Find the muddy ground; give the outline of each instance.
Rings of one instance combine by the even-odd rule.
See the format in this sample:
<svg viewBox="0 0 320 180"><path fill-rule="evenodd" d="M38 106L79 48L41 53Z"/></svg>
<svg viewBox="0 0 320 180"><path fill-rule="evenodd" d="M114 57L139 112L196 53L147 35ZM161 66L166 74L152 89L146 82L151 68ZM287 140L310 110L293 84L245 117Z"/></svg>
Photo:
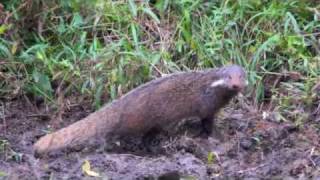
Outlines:
<svg viewBox="0 0 320 180"><path fill-rule="evenodd" d="M90 103L80 100L69 101L65 111L59 115L56 111L43 105L36 106L34 102L22 98L0 104L0 179L158 179L273 179L320 179L320 127L318 118L311 119L302 125L297 126L290 122L277 122L271 117L262 119L262 112L255 111L252 106L233 102L218 115L216 125L222 137L214 135L208 139L197 136L197 122L188 123L180 128L174 137L161 134L154 138L146 147L142 144L125 140L114 143L116 147L105 145L81 149L76 152L69 152L39 159L33 156L32 144L49 129L48 124L56 128L65 126L84 117L92 111L89 107ZM85 160L89 161L93 170L99 173L101 177L90 177L83 173L81 167Z"/></svg>

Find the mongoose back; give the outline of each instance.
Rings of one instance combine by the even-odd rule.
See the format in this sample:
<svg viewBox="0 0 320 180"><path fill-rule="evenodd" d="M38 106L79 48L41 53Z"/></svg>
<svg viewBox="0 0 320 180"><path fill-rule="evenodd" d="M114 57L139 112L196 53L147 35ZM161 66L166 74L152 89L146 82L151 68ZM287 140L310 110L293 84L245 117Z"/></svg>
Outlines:
<svg viewBox="0 0 320 180"><path fill-rule="evenodd" d="M195 117L201 119L204 130L210 133L212 128L213 117L216 112L225 105L240 91L246 86L246 74L243 68L237 65L233 65L220 68L201 71L177 73L165 76L151 81L134 89L122 97L106 105L99 110L91 114L83 119L72 124L53 133L41 137L34 145L35 154L40 155L74 146L78 144L82 144L92 138L113 136L115 135L128 136L146 133L154 128L168 129L176 124L181 120L186 118Z"/></svg>

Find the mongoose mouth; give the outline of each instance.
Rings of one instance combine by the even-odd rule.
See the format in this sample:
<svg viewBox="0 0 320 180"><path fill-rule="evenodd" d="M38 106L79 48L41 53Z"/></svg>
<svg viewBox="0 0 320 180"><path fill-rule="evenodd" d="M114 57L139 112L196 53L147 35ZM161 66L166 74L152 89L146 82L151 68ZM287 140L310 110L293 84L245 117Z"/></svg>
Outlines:
<svg viewBox="0 0 320 180"><path fill-rule="evenodd" d="M244 80L243 82L242 80L240 81L232 82L232 80L230 84L228 84L229 88L230 89L231 89L238 92L244 92L245 89L248 83L248 81Z"/></svg>

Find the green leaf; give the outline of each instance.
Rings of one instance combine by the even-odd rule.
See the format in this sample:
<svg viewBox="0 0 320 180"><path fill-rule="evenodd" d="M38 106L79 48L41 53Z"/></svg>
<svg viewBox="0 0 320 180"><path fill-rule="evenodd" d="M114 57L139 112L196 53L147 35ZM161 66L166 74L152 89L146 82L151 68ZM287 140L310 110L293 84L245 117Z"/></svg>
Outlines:
<svg viewBox="0 0 320 180"><path fill-rule="evenodd" d="M4 24L0 26L0 35L4 34L9 28L11 26Z"/></svg>
<svg viewBox="0 0 320 180"><path fill-rule="evenodd" d="M157 64L160 60L161 58L161 54L157 54L159 53L155 54L152 54L154 55L149 58L151 60L151 64L153 65Z"/></svg>
<svg viewBox="0 0 320 180"><path fill-rule="evenodd" d="M8 174L2 171L0 171L0 177L4 177L8 176Z"/></svg>
<svg viewBox="0 0 320 180"><path fill-rule="evenodd" d="M94 99L95 98L94 102L95 104L95 108L98 109L101 107L101 98L103 91L103 87L104 87L102 83L101 82L97 89L95 93Z"/></svg>
<svg viewBox="0 0 320 180"><path fill-rule="evenodd" d="M0 55L2 55L2 57L10 58L11 60L12 55L10 51L6 45L2 43L0 43Z"/></svg>
<svg viewBox="0 0 320 180"><path fill-rule="evenodd" d="M61 34L65 32L66 32L66 28L64 22L64 20L61 16L57 30L60 34Z"/></svg>
<svg viewBox="0 0 320 180"><path fill-rule="evenodd" d="M300 46L304 46L303 38L298 36L289 36L287 37L288 47L291 48L295 48Z"/></svg>
<svg viewBox="0 0 320 180"><path fill-rule="evenodd" d="M169 4L169 0L158 0L155 5L155 6L159 11L163 13L167 8Z"/></svg>
<svg viewBox="0 0 320 180"><path fill-rule="evenodd" d="M117 93L115 85L111 85L110 88L110 92L109 93L111 97L112 100L116 98L117 97Z"/></svg>
<svg viewBox="0 0 320 180"><path fill-rule="evenodd" d="M51 85L50 80L48 76L39 72L36 70L34 70L32 74L32 76L36 84L39 89L44 91L48 93L53 91Z"/></svg>
<svg viewBox="0 0 320 180"><path fill-rule="evenodd" d="M150 9L148 8L144 8L143 11L151 17L152 17L152 18L158 25L160 22L160 21L156 14Z"/></svg>
<svg viewBox="0 0 320 180"><path fill-rule="evenodd" d="M287 33L290 31L288 30L291 23L292 26L292 30L293 28L294 32L299 34L301 31L297 22L295 18L292 13L288 12L286 14L286 19L284 27L284 32Z"/></svg>
<svg viewBox="0 0 320 180"><path fill-rule="evenodd" d="M42 60L46 59L43 57L45 57L43 52L41 51L37 51L36 53L36 57L41 60Z"/></svg>
<svg viewBox="0 0 320 180"><path fill-rule="evenodd" d="M131 12L134 18L135 17L137 16L137 8L134 1L133 0L129 0L129 5Z"/></svg>
<svg viewBox="0 0 320 180"><path fill-rule="evenodd" d="M267 39L258 49L253 58L253 60L251 64L251 70L255 70L254 69L256 66L258 60L263 53L269 51L279 43L281 39L281 37L279 33L276 34Z"/></svg>
<svg viewBox="0 0 320 180"><path fill-rule="evenodd" d="M82 16L78 13L76 13L73 18L72 21L71 26L76 28L81 26L83 24L83 20Z"/></svg>
<svg viewBox="0 0 320 180"><path fill-rule="evenodd" d="M139 47L138 42L138 36L136 26L134 23L131 23L131 31L133 38L136 49L140 48Z"/></svg>
<svg viewBox="0 0 320 180"><path fill-rule="evenodd" d="M215 154L213 152L209 152L207 158L207 162L208 164L212 164L215 158Z"/></svg>

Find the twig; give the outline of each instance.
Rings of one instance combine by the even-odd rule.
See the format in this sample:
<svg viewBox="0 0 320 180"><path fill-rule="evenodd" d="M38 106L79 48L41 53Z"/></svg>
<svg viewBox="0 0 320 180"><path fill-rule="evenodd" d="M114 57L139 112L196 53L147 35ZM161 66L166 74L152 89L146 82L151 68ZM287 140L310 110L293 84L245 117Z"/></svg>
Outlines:
<svg viewBox="0 0 320 180"><path fill-rule="evenodd" d="M308 156L308 158L311 162L314 168L315 167L318 165L313 161L312 156L314 153L315 147L312 147Z"/></svg>
<svg viewBox="0 0 320 180"><path fill-rule="evenodd" d="M3 123L4 131L3 131L6 136L7 133L7 129L6 128L7 126L5 114L5 105L2 101L0 105L1 108L0 117L2 119Z"/></svg>
<svg viewBox="0 0 320 180"><path fill-rule="evenodd" d="M4 24L8 24L7 23L10 17L14 15L14 13L18 12L19 11L26 6L29 2L29 0L26 0L25 2L20 5L17 9L7 14L7 15L4 21Z"/></svg>
<svg viewBox="0 0 320 180"><path fill-rule="evenodd" d="M266 164L262 164L258 166L250 168L243 170L239 170L238 173L242 173L241 174L245 172L252 171L254 171L259 168L266 166L268 164L264 163Z"/></svg>
<svg viewBox="0 0 320 180"><path fill-rule="evenodd" d="M313 33L301 33L302 36L309 36L320 35L320 32L317 32Z"/></svg>
<svg viewBox="0 0 320 180"><path fill-rule="evenodd" d="M47 118L51 117L47 114L30 114L25 116L30 117L36 117Z"/></svg>

